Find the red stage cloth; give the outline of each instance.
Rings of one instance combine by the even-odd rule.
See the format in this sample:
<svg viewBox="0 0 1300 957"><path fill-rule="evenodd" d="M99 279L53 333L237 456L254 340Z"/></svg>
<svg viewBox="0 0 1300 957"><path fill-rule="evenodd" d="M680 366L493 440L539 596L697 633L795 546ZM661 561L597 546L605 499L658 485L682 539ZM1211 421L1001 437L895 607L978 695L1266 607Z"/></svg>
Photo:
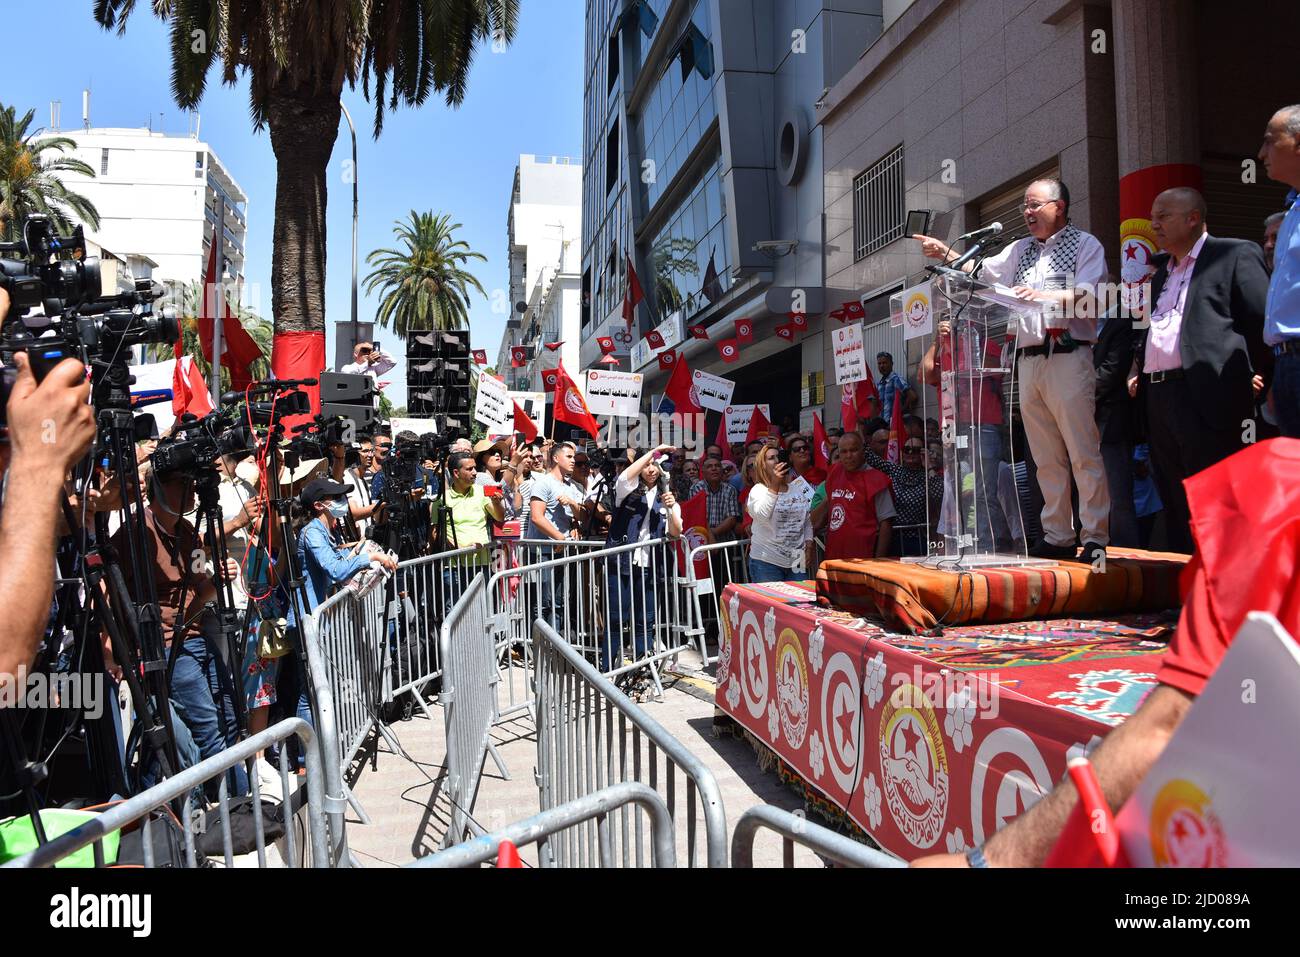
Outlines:
<svg viewBox="0 0 1300 957"><path fill-rule="evenodd" d="M926 632L936 627L987 622L1011 622L1034 618L1080 616L1095 617L1120 613L1160 611L1180 605L1178 578L1188 556L1128 549L1108 549L1106 573L1096 573L1088 563L1064 562L1056 565L989 568L960 572L890 559L823 561L817 576L818 594L824 602L861 614L879 616L897 631Z"/></svg>
<svg viewBox="0 0 1300 957"><path fill-rule="evenodd" d="M318 378L326 368L326 348L324 332L279 332L274 335L271 363L273 373L277 379L299 379ZM303 387L312 400L312 415L284 419L289 427L308 421L320 411L319 387Z"/></svg>
<svg viewBox="0 0 1300 957"><path fill-rule="evenodd" d="M889 851L907 859L929 853L960 850L978 844L1050 789L1064 775L1068 751L1090 747L1136 709L1154 683L1174 615L1129 615L1122 621L1062 620L951 628L940 639L891 634L879 625L841 610L818 606L809 585L728 586L722 598L722 635L716 703Z"/></svg>

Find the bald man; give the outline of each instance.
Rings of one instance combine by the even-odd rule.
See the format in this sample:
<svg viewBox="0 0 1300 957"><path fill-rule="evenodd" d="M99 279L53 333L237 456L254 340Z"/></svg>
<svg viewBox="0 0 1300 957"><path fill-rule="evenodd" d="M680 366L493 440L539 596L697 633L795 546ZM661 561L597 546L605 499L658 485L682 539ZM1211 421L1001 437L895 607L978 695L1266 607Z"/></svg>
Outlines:
<svg viewBox="0 0 1300 957"><path fill-rule="evenodd" d="M1145 407L1152 463L1166 513L1170 550L1191 553L1194 548L1183 481L1253 442L1259 425L1254 420L1255 375L1266 383L1272 367L1263 338L1265 305L1269 281L1260 245L1249 241L1212 237L1207 230L1207 208L1202 194L1191 188L1174 188L1157 195L1151 211L1152 231L1163 253L1155 259L1149 327L1139 330L1129 388Z"/></svg>

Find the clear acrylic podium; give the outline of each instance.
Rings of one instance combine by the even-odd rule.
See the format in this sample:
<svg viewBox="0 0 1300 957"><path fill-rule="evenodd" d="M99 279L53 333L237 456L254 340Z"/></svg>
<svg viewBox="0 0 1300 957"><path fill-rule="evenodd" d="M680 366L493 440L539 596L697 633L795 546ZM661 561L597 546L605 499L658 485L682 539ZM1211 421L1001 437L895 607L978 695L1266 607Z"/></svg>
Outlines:
<svg viewBox="0 0 1300 957"><path fill-rule="evenodd" d="M1011 450L1009 390L1014 386L1015 337L1018 330L1042 329L1043 311L1039 305L1022 301L974 280L966 273L940 268L933 273L931 304L935 337L939 337L941 322L951 327L946 342L940 341L937 358L940 373L939 410L929 409L927 390L921 390L923 418L938 418L942 448L944 494L939 516L928 515L927 556L909 560L951 569L1038 564L1027 555L1019 495L1011 465L1012 458L1023 459L1022 449ZM891 299L891 312L901 314L905 305L900 292ZM1022 529L1017 539L1012 529Z"/></svg>

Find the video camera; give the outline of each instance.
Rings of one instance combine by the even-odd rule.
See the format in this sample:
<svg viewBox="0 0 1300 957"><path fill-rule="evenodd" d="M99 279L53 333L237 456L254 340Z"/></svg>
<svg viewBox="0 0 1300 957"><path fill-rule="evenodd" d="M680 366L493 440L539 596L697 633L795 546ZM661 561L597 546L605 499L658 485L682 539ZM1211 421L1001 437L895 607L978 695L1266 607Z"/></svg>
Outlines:
<svg viewBox="0 0 1300 957"><path fill-rule="evenodd" d="M176 432L161 442L151 457L154 472L162 478L179 473L193 473L213 466L218 456L255 451L256 441L250 429L227 414L215 412L200 419L189 415L185 416Z"/></svg>
<svg viewBox="0 0 1300 957"><path fill-rule="evenodd" d="M152 313L152 304L161 292L150 280L138 280L134 292L103 297L98 259L85 257L85 243L80 226L68 237L58 237L45 215L32 214L25 220L21 242L0 244L0 253L15 253L22 258L0 258L0 285L9 295L12 303L0 329L0 352L7 358L17 351L27 351L35 377L39 382L52 367L67 357L126 359L126 350L136 345L175 342L181 335L174 309L164 308L159 316ZM42 307L46 322L38 324L21 317L34 307Z"/></svg>

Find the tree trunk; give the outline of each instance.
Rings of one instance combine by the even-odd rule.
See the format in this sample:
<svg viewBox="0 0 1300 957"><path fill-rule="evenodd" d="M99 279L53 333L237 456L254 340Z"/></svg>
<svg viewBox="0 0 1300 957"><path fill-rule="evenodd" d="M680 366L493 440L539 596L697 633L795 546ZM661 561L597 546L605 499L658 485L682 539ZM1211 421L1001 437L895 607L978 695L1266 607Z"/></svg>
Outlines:
<svg viewBox="0 0 1300 957"><path fill-rule="evenodd" d="M309 89L295 90L282 83L268 95L267 118L277 171L271 278L274 327L276 332L325 331L325 299L327 167L337 136L340 117L339 92L316 92Z"/></svg>

